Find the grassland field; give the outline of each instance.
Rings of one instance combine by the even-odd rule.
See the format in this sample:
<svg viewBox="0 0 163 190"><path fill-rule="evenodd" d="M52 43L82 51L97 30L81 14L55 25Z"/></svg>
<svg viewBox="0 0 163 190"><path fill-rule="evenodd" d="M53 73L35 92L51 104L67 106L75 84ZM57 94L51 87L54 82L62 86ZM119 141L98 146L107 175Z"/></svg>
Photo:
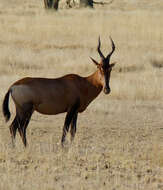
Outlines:
<svg viewBox="0 0 163 190"><path fill-rule="evenodd" d="M103 6L96 4L94 9L79 9L79 1L72 9L67 9L64 0L60 2L59 11L56 12L44 9L43 0L0 0L0 100L1 104L10 85L17 80L26 76L55 78L70 73L75 73L86 77L96 69L89 58L91 56L99 61L99 56L96 50L99 36L101 36L102 50L105 55L111 50L110 35L113 39L117 48L111 59L116 65L112 72L110 84L111 88L111 94L107 96L102 93L88 108L85 112L79 115L76 136L72 145L68 136L65 148L61 148L60 142L65 114L50 116L34 113L27 130L28 148L24 149L19 135L17 135L15 149L11 145L11 140L8 127L15 115L15 106L10 98L10 109L12 114L10 122L6 124L1 109L0 113L0 190L81 190L163 190L163 184L163 4L162 0L114 0L111 4Z"/></svg>

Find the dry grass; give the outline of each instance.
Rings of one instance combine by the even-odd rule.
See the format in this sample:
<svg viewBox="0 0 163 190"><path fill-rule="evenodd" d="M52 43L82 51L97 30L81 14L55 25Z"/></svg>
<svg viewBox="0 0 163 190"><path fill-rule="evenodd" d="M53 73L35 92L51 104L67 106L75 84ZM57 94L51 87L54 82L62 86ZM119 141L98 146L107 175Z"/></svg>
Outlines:
<svg viewBox="0 0 163 190"><path fill-rule="evenodd" d="M62 1L58 13L43 10L43 1L23 0L0 0L0 78L1 82L0 91L0 97L1 103L9 86L18 79L25 76L55 77L72 72L86 76L95 70L89 59L89 55L99 60L96 50L98 36L101 35L102 43L102 50L107 54L110 49L109 34L114 39L116 46L116 51L112 58L117 64L112 74L111 83L112 94L108 96L101 94L89 107L84 113L79 116L77 134L74 142L71 146L69 140L64 150L60 146L60 140L63 122L65 114L54 116L45 116L34 113L28 129L28 138L29 146L25 151L18 135L15 150L10 145L10 138L8 129L0 111L0 174L1 178L0 189L6 190L27 189L53 190L68 189L80 189L139 190L154 190L163 188L163 141L162 137L163 127L163 105L162 101L163 83L162 67L163 57L163 24L162 1L147 0L127 1L116 0L109 6L96 6L96 10L82 9L77 9L66 10ZM15 111L11 100L10 107L13 119Z"/></svg>

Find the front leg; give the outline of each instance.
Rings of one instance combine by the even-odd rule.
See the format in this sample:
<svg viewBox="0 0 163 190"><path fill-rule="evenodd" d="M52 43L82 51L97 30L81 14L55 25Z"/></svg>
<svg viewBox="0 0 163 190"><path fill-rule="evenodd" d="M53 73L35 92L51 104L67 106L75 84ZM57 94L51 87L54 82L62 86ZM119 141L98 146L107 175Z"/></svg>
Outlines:
<svg viewBox="0 0 163 190"><path fill-rule="evenodd" d="M71 136L71 140L72 142L75 136L76 131L77 121L78 113L75 113L72 119L71 124L71 131L70 129Z"/></svg>
<svg viewBox="0 0 163 190"><path fill-rule="evenodd" d="M65 138L67 133L69 130L69 126L71 122L73 115L72 116L71 112L67 112L66 118L65 119L65 123L64 124L62 137L61 141L62 147L64 144Z"/></svg>
<svg viewBox="0 0 163 190"><path fill-rule="evenodd" d="M65 138L67 133L69 130L70 123L72 122L74 121L72 121L75 116L76 118L75 114L76 116L78 108L79 107L79 103L77 102L76 104L71 107L67 113L65 120L64 127L63 128L63 132L61 141L62 147L64 144Z"/></svg>

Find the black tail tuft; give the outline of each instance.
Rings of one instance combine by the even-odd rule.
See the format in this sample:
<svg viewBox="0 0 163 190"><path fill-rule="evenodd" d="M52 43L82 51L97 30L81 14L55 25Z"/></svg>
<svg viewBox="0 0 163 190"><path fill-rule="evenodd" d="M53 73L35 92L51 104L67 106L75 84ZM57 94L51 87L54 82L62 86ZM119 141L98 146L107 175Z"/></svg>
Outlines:
<svg viewBox="0 0 163 190"><path fill-rule="evenodd" d="M8 105L9 103L9 101L10 89L6 94L4 99L2 107L4 116L6 120L6 123L10 118L10 114L11 116Z"/></svg>

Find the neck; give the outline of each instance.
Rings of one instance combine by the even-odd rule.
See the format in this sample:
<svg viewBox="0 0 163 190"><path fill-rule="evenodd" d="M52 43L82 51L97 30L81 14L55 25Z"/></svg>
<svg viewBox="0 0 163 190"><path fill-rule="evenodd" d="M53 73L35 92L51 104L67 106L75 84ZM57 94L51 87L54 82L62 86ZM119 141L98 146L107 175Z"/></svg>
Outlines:
<svg viewBox="0 0 163 190"><path fill-rule="evenodd" d="M95 72L87 77L86 76L87 81L89 81L93 86L100 87L98 86L102 87L100 80L99 74L99 70L96 70Z"/></svg>
<svg viewBox="0 0 163 190"><path fill-rule="evenodd" d="M99 76L100 74L98 69L97 71L96 71L91 75L85 78L88 82L89 86L88 91L89 91L88 93L91 97L92 95L92 99L96 98L102 90L103 87L100 80L100 76Z"/></svg>

